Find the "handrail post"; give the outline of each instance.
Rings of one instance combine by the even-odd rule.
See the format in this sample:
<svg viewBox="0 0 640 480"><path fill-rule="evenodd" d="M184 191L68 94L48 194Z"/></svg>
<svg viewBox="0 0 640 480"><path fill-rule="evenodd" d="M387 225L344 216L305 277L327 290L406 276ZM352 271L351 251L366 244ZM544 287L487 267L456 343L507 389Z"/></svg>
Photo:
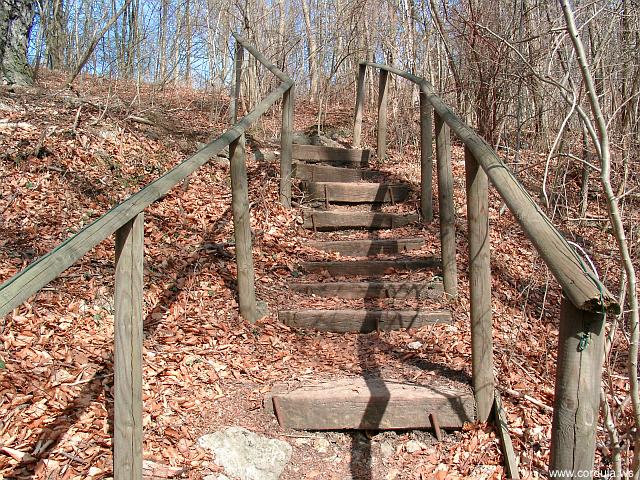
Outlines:
<svg viewBox="0 0 640 480"><path fill-rule="evenodd" d="M557 472L568 472L566 478L592 477L587 472L593 472L596 435L596 430L598 425L602 369L604 357L604 314L591 312L577 309L567 297L563 295L560 318L553 419L551 437L550 470Z"/></svg>
<svg viewBox="0 0 640 480"><path fill-rule="evenodd" d="M140 213L116 231L115 245L114 340L114 413L113 470L115 479L142 480L142 464L143 448L142 425L143 402L142 391L143 301L144 214Z"/></svg>
<svg viewBox="0 0 640 480"><path fill-rule="evenodd" d="M469 262L470 300L470 310L472 345L472 370L474 395L476 400L478 420L484 423L489 417L494 399L493 352L492 327L490 253L488 204L488 182L486 174L480 167L469 149L465 149Z"/></svg>
<svg viewBox="0 0 640 480"><path fill-rule="evenodd" d="M453 178L451 162L451 147L449 127L436 112L435 117L435 124L438 190L439 206L440 232L444 291L451 297L457 297L457 273L455 227L455 209L453 199Z"/></svg>
<svg viewBox="0 0 640 480"><path fill-rule="evenodd" d="M353 134L352 147L357 149L361 147L362 124L364 108L364 100L365 90L366 64L360 64L358 71L356 99L354 122L354 130Z"/></svg>
<svg viewBox="0 0 640 480"><path fill-rule="evenodd" d="M257 308L255 292L255 278L252 254L252 244L250 222L250 209L248 197L248 184L245 160L245 143L244 135L230 144L230 162L232 197L232 204L237 270L237 283L240 313L249 323L254 323L257 319Z"/></svg>
<svg viewBox="0 0 640 480"><path fill-rule="evenodd" d="M432 157L432 114L433 110L428 102L426 94L419 87L420 111L420 141L421 163L421 209L423 220L427 223L431 223L433 219L433 204L432 181L433 160Z"/></svg>
<svg viewBox="0 0 640 480"><path fill-rule="evenodd" d="M383 162L386 155L387 114L388 88L388 71L384 70L380 70L379 85L378 108L377 135L377 154L379 162Z"/></svg>
<svg viewBox="0 0 640 480"><path fill-rule="evenodd" d="M281 153L280 158L280 203L287 208L291 208L292 182L292 149L294 122L294 109L295 95L294 86L292 86L283 94L282 107Z"/></svg>
<svg viewBox="0 0 640 480"><path fill-rule="evenodd" d="M252 324L257 320L257 306L255 292L255 277L252 253L252 244L250 222L250 211L248 195L248 184L246 164L245 141L244 134L229 145L230 170L232 195L232 206L237 269L237 283L240 315ZM231 115L232 123L236 124L240 96L242 67L244 50L240 42L236 41L235 74L235 84Z"/></svg>

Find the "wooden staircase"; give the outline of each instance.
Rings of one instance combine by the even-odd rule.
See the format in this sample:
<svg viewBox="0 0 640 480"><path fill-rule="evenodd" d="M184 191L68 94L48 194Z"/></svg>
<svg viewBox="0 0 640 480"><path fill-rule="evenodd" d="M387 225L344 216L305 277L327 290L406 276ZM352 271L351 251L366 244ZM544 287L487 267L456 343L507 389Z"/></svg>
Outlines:
<svg viewBox="0 0 640 480"><path fill-rule="evenodd" d="M331 255L339 260L301 262L299 270L308 275L321 276L320 282L295 278L288 284L292 294L337 299L366 301L364 308L293 309L281 310L278 316L281 322L297 329L327 332L367 334L375 332L422 327L429 324L453 322L450 310L424 307L427 302L443 300L443 284L437 273L442 264L439 258L407 255L424 247L425 239L418 236L389 235L395 230L420 232L420 216L415 213L381 211L386 207L399 206L410 198L411 184L386 181L384 173L368 168L369 151L361 150L295 145L293 150L294 164L293 172L302 193L303 227L312 231L315 238L307 243L322 256ZM282 426L297 429L369 429L374 430L441 427L458 428L476 417L472 391L437 381L432 385L405 383L383 378L379 375L342 379L310 385L277 385L267 401L267 408L272 408ZM352 239L355 230L371 232L371 238ZM375 301L389 300L393 305L380 307ZM407 279L407 273L424 280Z"/></svg>

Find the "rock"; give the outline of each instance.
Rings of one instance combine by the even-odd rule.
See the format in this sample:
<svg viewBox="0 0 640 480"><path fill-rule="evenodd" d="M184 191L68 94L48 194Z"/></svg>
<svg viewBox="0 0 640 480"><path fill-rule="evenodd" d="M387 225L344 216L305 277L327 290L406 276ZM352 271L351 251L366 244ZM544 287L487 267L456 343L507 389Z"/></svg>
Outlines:
<svg viewBox="0 0 640 480"><path fill-rule="evenodd" d="M320 453L325 453L327 452L329 447L330 447L330 442L326 439L322 437L321 437L314 439L313 445L316 451Z"/></svg>
<svg viewBox="0 0 640 480"><path fill-rule="evenodd" d="M408 348L412 350L416 350L420 349L423 345L422 343L418 341L415 341L407 344L407 348Z"/></svg>
<svg viewBox="0 0 640 480"><path fill-rule="evenodd" d="M409 440L405 445L405 450L409 453L415 453L420 451L423 450L423 444L422 443L415 440Z"/></svg>
<svg viewBox="0 0 640 480"><path fill-rule="evenodd" d="M388 441L385 441L380 444L380 449L381 455L384 460L388 459L394 455L395 454L395 450L392 443Z"/></svg>
<svg viewBox="0 0 640 480"><path fill-rule="evenodd" d="M277 157L275 152L271 151L266 151L256 150L253 154L255 160L258 161L266 161L268 162L275 161Z"/></svg>
<svg viewBox="0 0 640 480"><path fill-rule="evenodd" d="M98 136L106 140L114 143L118 140L118 136L117 132L112 131L108 130L102 130L98 132Z"/></svg>
<svg viewBox="0 0 640 480"><path fill-rule="evenodd" d="M341 144L323 135L315 135L312 139L312 144L318 146L323 146L332 147L343 148L345 147Z"/></svg>
<svg viewBox="0 0 640 480"><path fill-rule="evenodd" d="M295 441L296 445L299 446L308 445L309 443L309 439L307 438L302 437L300 438L296 438Z"/></svg>
<svg viewBox="0 0 640 480"><path fill-rule="evenodd" d="M226 474L237 477L243 480L277 480L291 457L292 447L286 442L262 436L241 427L229 427L224 430L203 436L197 441L201 447L213 452L215 462L225 469Z"/></svg>
<svg viewBox="0 0 640 480"><path fill-rule="evenodd" d="M294 144L305 145L311 145L312 141L310 137L305 134L301 132L295 132L292 136L292 141Z"/></svg>
<svg viewBox="0 0 640 480"><path fill-rule="evenodd" d="M216 164L227 168L230 166L230 162L228 158L219 156L212 160L212 162Z"/></svg>

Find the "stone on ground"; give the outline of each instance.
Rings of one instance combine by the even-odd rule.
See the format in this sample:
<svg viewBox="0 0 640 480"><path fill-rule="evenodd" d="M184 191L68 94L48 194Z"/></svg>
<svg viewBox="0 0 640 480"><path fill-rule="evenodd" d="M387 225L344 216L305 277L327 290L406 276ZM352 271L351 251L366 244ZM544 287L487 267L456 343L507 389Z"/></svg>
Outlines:
<svg viewBox="0 0 640 480"><path fill-rule="evenodd" d="M262 436L241 427L229 427L221 431L205 435L198 440L199 445L213 453L215 462L225 469L226 474L237 477L243 480L277 480L291 457L292 447L286 442Z"/></svg>

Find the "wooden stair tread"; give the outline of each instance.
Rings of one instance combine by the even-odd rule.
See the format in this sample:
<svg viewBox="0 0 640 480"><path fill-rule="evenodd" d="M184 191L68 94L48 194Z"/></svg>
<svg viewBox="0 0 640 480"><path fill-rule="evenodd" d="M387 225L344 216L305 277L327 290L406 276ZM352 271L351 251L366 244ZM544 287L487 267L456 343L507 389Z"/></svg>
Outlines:
<svg viewBox="0 0 640 480"><path fill-rule="evenodd" d="M322 331L341 333L351 332L356 333L368 333L380 330L385 331L409 328L419 328L426 325L437 323L453 323L451 312L444 310L375 310L281 310L278 314L279 321L291 327L306 328Z"/></svg>
<svg viewBox="0 0 640 480"><path fill-rule="evenodd" d="M278 421L282 427L303 430L339 430L344 429L367 430L432 429L431 416L432 414L441 428L452 429L462 428L465 423L475 421L475 405L473 395L468 388L440 385L435 382L434 386L413 384L381 379L377 377L359 377L338 380L311 385L306 385L291 391L284 385L277 384L265 401L266 408L275 412Z"/></svg>
<svg viewBox="0 0 640 480"><path fill-rule="evenodd" d="M325 297L334 297L346 299L377 298L429 298L434 299L441 298L444 291L442 281L424 282L396 282L370 281L368 282L312 282L308 283L296 282L290 283L289 287L296 293L300 293Z"/></svg>
<svg viewBox="0 0 640 480"><path fill-rule="evenodd" d="M408 184L396 183L333 182L303 182L302 188L306 193L305 200L310 201L319 201L349 203L400 203L406 201L409 195L410 190Z"/></svg>
<svg viewBox="0 0 640 480"><path fill-rule="evenodd" d="M311 163L326 163L335 166L367 167L369 162L370 150L350 149L333 147L293 144L292 157L299 161Z"/></svg>
<svg viewBox="0 0 640 480"><path fill-rule="evenodd" d="M397 271L401 271L425 269L440 267L441 263L440 259L435 257L428 257L418 260L372 260L338 261L301 262L300 268L307 273L314 273L325 271L334 276L351 276L358 275L362 276L379 275L383 275Z"/></svg>
<svg viewBox="0 0 640 480"><path fill-rule="evenodd" d="M307 209L303 209L304 220L303 227L308 229L325 230L333 230L359 228L372 229L386 229L402 227L418 222L419 218L418 214L397 214L380 212L325 210L327 211Z"/></svg>
<svg viewBox="0 0 640 480"><path fill-rule="evenodd" d="M314 164L308 164L301 162L295 162L293 165L293 176L298 179L307 181L330 182L359 182L367 180L373 181L378 180L383 176L381 172L366 169L356 168L335 167L326 165Z"/></svg>
<svg viewBox="0 0 640 480"><path fill-rule="evenodd" d="M328 252L336 252L346 256L361 257L372 256L380 254L388 254L399 253L424 247L425 241L423 238L399 238L397 239L373 239L351 240L327 241L308 241L309 245L316 249Z"/></svg>

